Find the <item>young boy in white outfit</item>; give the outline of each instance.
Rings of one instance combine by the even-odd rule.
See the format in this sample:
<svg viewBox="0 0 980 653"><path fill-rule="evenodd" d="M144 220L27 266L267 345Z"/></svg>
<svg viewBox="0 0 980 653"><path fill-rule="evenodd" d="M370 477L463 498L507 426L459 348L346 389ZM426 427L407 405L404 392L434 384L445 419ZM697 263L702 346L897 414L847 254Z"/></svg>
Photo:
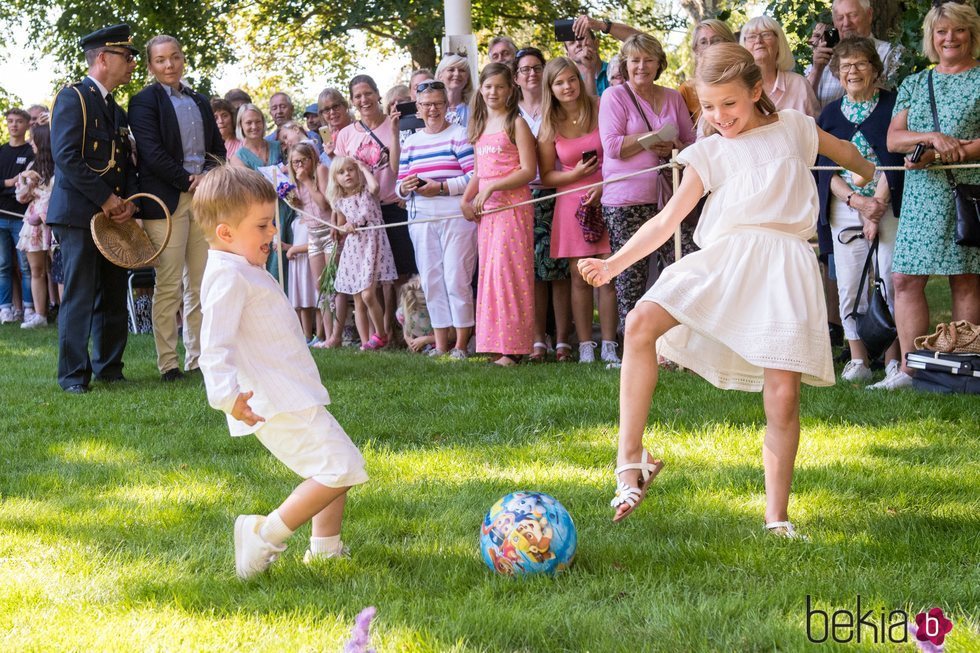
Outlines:
<svg viewBox="0 0 980 653"><path fill-rule="evenodd" d="M299 527L312 519L312 537L304 561L345 555L340 535L346 492L351 486L368 481L363 457L339 424L323 407L330 401L308 349L296 313L280 287L264 267L276 232L274 222L276 191L259 172L223 165L204 176L194 195L193 210L211 246L201 288L203 317L200 364L211 406L226 413L231 436L254 434L275 457L306 480L270 515L241 515L236 519L234 539L237 575L244 580L264 571L286 549L285 541Z"/></svg>

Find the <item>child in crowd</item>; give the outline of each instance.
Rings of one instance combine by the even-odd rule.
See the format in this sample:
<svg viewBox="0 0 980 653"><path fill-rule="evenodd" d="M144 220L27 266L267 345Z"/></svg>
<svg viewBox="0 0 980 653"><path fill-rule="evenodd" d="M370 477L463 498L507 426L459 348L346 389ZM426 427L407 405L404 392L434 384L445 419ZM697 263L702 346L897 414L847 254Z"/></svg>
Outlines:
<svg viewBox="0 0 980 653"><path fill-rule="evenodd" d="M357 323L363 350L378 350L388 345L388 339L385 334L383 309L378 296L378 283L393 282L397 277L393 255L384 228L355 232L356 227L383 225L377 180L363 164L349 157L337 156L333 160L329 169L328 196L336 224L344 229L345 235L335 282L337 292L355 296L355 305L366 306L370 325Z"/></svg>
<svg viewBox="0 0 980 653"><path fill-rule="evenodd" d="M431 322L420 277L414 274L402 287L399 291L399 307L396 313L396 319L402 327L406 344L411 351L418 353L428 350L433 351L436 344L435 334Z"/></svg>
<svg viewBox="0 0 980 653"><path fill-rule="evenodd" d="M276 192L261 173L238 167L220 166L204 176L193 198L193 211L211 245L201 291L203 313L201 366L210 406L225 412L232 436L254 434L273 455L305 479L281 505L269 515L239 515L234 534L236 572L243 580L265 571L286 548L285 542L295 530L312 520L312 538L303 562L345 555L340 535L346 493L350 487L367 481L363 457L336 420L323 408L330 401L289 301L264 266L277 231L274 224Z"/></svg>
<svg viewBox="0 0 980 653"><path fill-rule="evenodd" d="M501 366L511 366L517 362L515 357L532 353L534 326L534 294L533 207L529 204L517 208L490 213L496 208L529 200L531 196L528 185L537 175L535 140L526 122L519 119L517 89L511 68L503 64L493 63L487 65L480 74L480 89L473 102L473 113L468 125L468 137L474 145L476 157L473 175L462 197L461 208L468 220L478 220L478 255L479 265L476 318L476 351L499 354L494 363Z"/></svg>
<svg viewBox="0 0 980 653"><path fill-rule="evenodd" d="M323 340L322 319L318 318L318 288L319 276L314 274L310 261L310 252L316 235L330 228L316 220L328 209L327 203L317 184L319 157L314 147L307 143L297 143L291 147L288 155L290 181L296 188L296 202L302 211L293 222L293 242L286 252L289 268L287 277L289 282L288 295L300 318L304 333L312 346Z"/></svg>
<svg viewBox="0 0 980 653"><path fill-rule="evenodd" d="M681 152L679 160L687 166L681 185L664 210L641 227L625 246L608 259L590 258L579 260L579 272L594 286L604 285L626 268L664 244L705 193L710 193L694 238L702 249L670 265L628 316L620 390L620 424L614 522L627 517L644 498L663 462L649 459L642 437L657 379L657 352L692 370L719 388L762 392L767 424L763 448L766 494L765 529L786 538L798 536L788 517L788 502L800 431L799 409L801 380L811 385L830 386L835 380L818 264L808 240L814 234L818 211L817 190L809 167L820 153L858 174L862 185L873 177L874 165L860 156L855 146L819 130L813 119L793 110L777 111L762 89L761 72L750 53L737 44L719 43L706 50L699 63L695 80L708 136Z"/></svg>
<svg viewBox="0 0 980 653"><path fill-rule="evenodd" d="M603 150L598 127L598 100L585 92L581 74L573 61L566 57L558 57L547 64L544 70L542 123L538 138L538 149L543 183L559 192L568 191L602 181ZM553 258L566 258L574 268L581 257L606 258L610 252L609 234L601 215L602 186L591 189L559 196L556 201L551 233L550 254ZM596 343L592 340L594 291L577 273L572 279L571 304L579 346L579 363L594 363ZM603 362L618 365L616 333L618 321L615 289L610 285L599 289L599 315L602 338L600 357ZM580 216L586 216L584 225Z"/></svg>
<svg viewBox="0 0 980 653"><path fill-rule="evenodd" d="M22 321L21 328L32 329L47 326L49 253L52 242L51 232L45 223L48 203L53 185L54 165L50 142L50 127L43 123L30 128L31 136L30 143L36 157L26 171L17 176L15 184L16 200L22 204L28 204L16 248L27 255L31 278L31 288L35 309L34 313Z"/></svg>

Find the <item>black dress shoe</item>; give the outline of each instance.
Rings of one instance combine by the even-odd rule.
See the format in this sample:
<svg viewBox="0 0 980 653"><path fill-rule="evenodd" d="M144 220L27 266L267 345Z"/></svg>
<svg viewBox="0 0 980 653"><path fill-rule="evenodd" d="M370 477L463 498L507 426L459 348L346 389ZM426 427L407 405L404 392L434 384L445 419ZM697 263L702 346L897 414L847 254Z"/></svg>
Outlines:
<svg viewBox="0 0 980 653"><path fill-rule="evenodd" d="M76 384L63 389L65 392L73 394L84 394L90 392L89 387L83 384Z"/></svg>
<svg viewBox="0 0 980 653"><path fill-rule="evenodd" d="M173 368L165 372L161 376L161 380L165 382L170 382L180 380L184 378L184 374L177 368Z"/></svg>

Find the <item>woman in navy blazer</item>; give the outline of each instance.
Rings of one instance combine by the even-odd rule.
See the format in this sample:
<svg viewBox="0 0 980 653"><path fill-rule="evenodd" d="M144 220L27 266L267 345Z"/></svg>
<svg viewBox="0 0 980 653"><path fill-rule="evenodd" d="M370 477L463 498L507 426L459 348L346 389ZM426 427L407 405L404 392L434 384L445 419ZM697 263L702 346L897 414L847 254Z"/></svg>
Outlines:
<svg viewBox="0 0 980 653"><path fill-rule="evenodd" d="M864 264L870 247L875 238L879 239L878 256L880 274L885 283L887 300L894 316L894 289L891 279L891 264L900 213L904 176L903 171L886 171L865 187L858 187L849 172L821 170L817 175L820 216L818 230L823 230L822 249L831 241L838 288L840 315L852 358L841 374L842 381L866 384L872 377L868 351L858 334L852 312ZM817 122L819 127L836 137L853 142L863 156L881 166L902 166L902 157L887 151L887 133L896 99L895 93L877 87L884 67L872 40L850 36L836 45L830 67L845 89L845 97L826 105ZM885 352L886 380L899 370L897 341ZM817 166L836 165L824 157L818 157ZM860 312L866 311L866 300L861 300Z"/></svg>
<svg viewBox="0 0 980 653"><path fill-rule="evenodd" d="M180 43L172 36L158 35L148 41L146 51L149 71L157 81L133 96L129 103L130 126L136 141L141 192L153 194L163 201L172 215L173 229L166 248L156 263L156 278L152 314L158 368L164 381L173 381L183 377L177 354L177 314L182 305L185 372L198 370L201 322L200 287L209 247L191 212L191 198L203 174L225 158L225 146L216 125L209 101L182 83L185 60ZM154 202L143 200L142 205L143 226L154 245L159 246L167 233L163 209Z"/></svg>

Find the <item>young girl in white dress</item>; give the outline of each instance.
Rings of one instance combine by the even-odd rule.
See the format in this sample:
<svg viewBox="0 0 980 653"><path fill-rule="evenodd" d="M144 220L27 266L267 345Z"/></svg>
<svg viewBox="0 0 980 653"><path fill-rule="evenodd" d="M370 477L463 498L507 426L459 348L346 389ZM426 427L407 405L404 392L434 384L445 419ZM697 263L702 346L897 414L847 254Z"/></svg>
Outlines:
<svg viewBox="0 0 980 653"><path fill-rule="evenodd" d="M694 238L701 249L669 266L627 317L620 395L620 423L614 522L624 519L642 501L663 463L650 458L641 441L657 379L657 353L694 371L719 388L762 392L767 425L763 449L766 495L765 527L769 532L788 537L798 536L788 517L790 487L799 438L799 401L801 381L816 386L831 386L835 380L818 264L808 240L814 234L818 211L817 189L810 170L818 152L857 174L865 184L874 174L874 165L861 157L854 146L818 129L813 119L793 110L777 112L761 87L761 73L748 51L735 44L715 44L703 54L695 79L708 137L698 141L678 156L687 169L678 191L658 216L646 223L622 249L608 259L581 259L578 270L591 285L604 285L624 269L661 246L704 194L711 191Z"/></svg>

